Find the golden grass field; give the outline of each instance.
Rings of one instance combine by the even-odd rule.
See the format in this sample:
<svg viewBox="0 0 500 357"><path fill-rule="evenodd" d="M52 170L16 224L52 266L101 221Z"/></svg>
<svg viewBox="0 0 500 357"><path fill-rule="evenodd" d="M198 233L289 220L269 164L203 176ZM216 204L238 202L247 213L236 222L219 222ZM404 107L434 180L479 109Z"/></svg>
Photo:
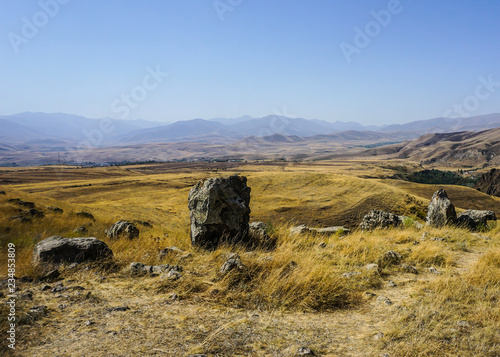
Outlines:
<svg viewBox="0 0 500 357"><path fill-rule="evenodd" d="M417 230L413 228L362 232L355 229L369 209L376 208L407 215L421 221L431 196L441 186L417 184L391 179L394 166L405 165L414 170L418 165L404 162L340 161L310 163L269 163L159 164L98 168L49 167L0 170L0 189L7 193L0 197L0 261L6 261L6 243L13 242L17 248L17 276L39 277L43 272L30 263L34 243L53 235L67 237L92 236L105 241L114 252L114 261L62 269L62 283L70 289L58 294L40 290L45 283L19 283L20 295L32 292L32 300L18 300L19 327L16 356L185 356L198 353L214 356L295 356L299 346L309 347L320 356L499 356L500 352L500 229L495 223L485 232L475 233L455 228ZM190 246L187 200L189 190L201 178L245 174L251 189L251 221L268 222L279 245L273 252L260 249L249 252L240 247L225 246L209 253ZM500 210L500 200L466 187L444 186L457 210L471 208ZM132 277L126 269L131 262L183 265L183 278L173 282L154 277ZM140 237L134 240L109 240L103 231L118 220L138 220L150 222L154 228L139 227ZM288 227L300 224L317 227L341 225L354 229L348 236L290 235ZM47 216L26 224L9 221L10 216L18 214L19 207L6 201L13 198L34 202ZM229 252L238 252L247 271L222 277L218 272ZM417 267L418 274L407 273L400 264L385 263L381 258L390 249L403 255L403 263ZM191 255L181 257L174 254L159 260L158 250L175 245ZM47 314L35 318L28 313L29 307L47 305ZM82 210L91 212L97 221L76 217L75 213ZM369 271L363 266L378 262L380 271ZM46 206L61 207L65 213L51 213ZM89 228L84 235L73 232L82 224ZM128 306L130 310L109 312L112 306ZM2 338L1 352L9 353ZM2 332L6 322L2 311Z"/></svg>

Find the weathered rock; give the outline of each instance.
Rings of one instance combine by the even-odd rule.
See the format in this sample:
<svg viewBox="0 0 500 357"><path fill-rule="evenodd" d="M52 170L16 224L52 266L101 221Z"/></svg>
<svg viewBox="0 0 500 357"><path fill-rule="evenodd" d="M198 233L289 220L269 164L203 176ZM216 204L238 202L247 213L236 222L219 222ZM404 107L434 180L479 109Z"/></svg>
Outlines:
<svg viewBox="0 0 500 357"><path fill-rule="evenodd" d="M381 262L389 265L392 264L399 264L402 259L402 255L399 253L392 250L390 250L385 253L381 259Z"/></svg>
<svg viewBox="0 0 500 357"><path fill-rule="evenodd" d="M57 207L49 206L48 205L47 209L54 212L55 213L61 213L59 214L63 213L63 209Z"/></svg>
<svg viewBox="0 0 500 357"><path fill-rule="evenodd" d="M359 227L362 230L372 230L376 228L391 228L398 227L403 223L399 216L384 211L378 210L372 210L366 215L365 215Z"/></svg>
<svg viewBox="0 0 500 357"><path fill-rule="evenodd" d="M299 234L308 233L310 228L305 225L299 225L301 226L291 227L290 229L290 233L294 235Z"/></svg>
<svg viewBox="0 0 500 357"><path fill-rule="evenodd" d="M249 221L250 209L249 205L250 201L250 193L251 189L247 186L247 181L246 177L237 175L226 178L214 178L200 181L191 190L189 194L189 205L191 224L191 241L194 246L198 246L207 249L214 249L222 243L226 242L231 244L248 242Z"/></svg>
<svg viewBox="0 0 500 357"><path fill-rule="evenodd" d="M10 217L10 220L17 222L24 223L32 223L32 220L28 218L21 215L18 215Z"/></svg>
<svg viewBox="0 0 500 357"><path fill-rule="evenodd" d="M342 226L335 226L320 228L309 227L305 225L301 225L299 226L290 228L291 235L292 234L301 234L305 233L320 234L327 235L327 236L339 234L340 235L345 235L350 233L351 231L349 229L345 228Z"/></svg>
<svg viewBox="0 0 500 357"><path fill-rule="evenodd" d="M454 224L457 218L455 209L449 198L444 190L440 189L433 194L431 201L428 207L428 211L426 219L426 224L430 226L439 228L449 224Z"/></svg>
<svg viewBox="0 0 500 357"><path fill-rule="evenodd" d="M93 237L85 238L63 238L59 236L52 236L42 241L35 245L33 259L35 263L52 263L56 264L63 263L78 263L99 260L110 257L113 253L105 243Z"/></svg>
<svg viewBox="0 0 500 357"><path fill-rule="evenodd" d="M32 202L30 202L19 200L18 199L17 204L22 206L24 207L31 208L35 208L35 204Z"/></svg>
<svg viewBox="0 0 500 357"><path fill-rule="evenodd" d="M27 210L23 212L24 215L35 218L41 218L45 217L44 213L43 212L33 208L28 210Z"/></svg>
<svg viewBox="0 0 500 357"><path fill-rule="evenodd" d="M248 240L249 246L254 247L258 247L266 249L271 250L275 249L277 244L277 239L271 237L268 233L270 229L267 225L262 222L253 222L249 224L249 236Z"/></svg>
<svg viewBox="0 0 500 357"><path fill-rule="evenodd" d="M162 259L167 256L172 255L182 255L186 253L182 250L174 246L175 247L167 247L164 249L159 251L158 255L158 259Z"/></svg>
<svg viewBox="0 0 500 357"><path fill-rule="evenodd" d="M81 226L79 227L78 227L72 232L77 233L86 233L88 230L86 226Z"/></svg>
<svg viewBox="0 0 500 357"><path fill-rule="evenodd" d="M314 352L309 348L307 347L299 347L297 351L297 356L316 356Z"/></svg>
<svg viewBox="0 0 500 357"><path fill-rule="evenodd" d="M494 211L486 210L466 210L458 215L457 220L457 225L463 227L468 228L473 230L482 227L484 228L487 224L487 220L497 220L496 215Z"/></svg>
<svg viewBox="0 0 500 357"><path fill-rule="evenodd" d="M479 222L477 222L472 218L468 215L459 215L455 221L455 225L461 228L467 229L470 230L476 230L479 224Z"/></svg>
<svg viewBox="0 0 500 357"><path fill-rule="evenodd" d="M242 263L238 254L232 253L231 253L226 261L222 266L220 270L220 274L224 276L225 275L226 275L233 270L236 269L241 271L246 269L244 265Z"/></svg>
<svg viewBox="0 0 500 357"><path fill-rule="evenodd" d="M83 211L79 211L81 212L77 212L76 215L78 217L85 218L95 221L95 219L93 215L91 213Z"/></svg>
<svg viewBox="0 0 500 357"><path fill-rule="evenodd" d="M132 223L125 221L118 221L111 226L106 232L107 236L110 238L117 238L124 237L129 239L133 239L139 237L139 231L136 226Z"/></svg>
<svg viewBox="0 0 500 357"><path fill-rule="evenodd" d="M175 265L163 264L165 265L146 265L142 263L134 262L130 264L129 269L132 274L156 274L167 273L171 271L182 272L183 268L181 266Z"/></svg>
<svg viewBox="0 0 500 357"><path fill-rule="evenodd" d="M406 264L402 264L401 267L402 271L408 273L414 274L418 274L418 270L413 266Z"/></svg>

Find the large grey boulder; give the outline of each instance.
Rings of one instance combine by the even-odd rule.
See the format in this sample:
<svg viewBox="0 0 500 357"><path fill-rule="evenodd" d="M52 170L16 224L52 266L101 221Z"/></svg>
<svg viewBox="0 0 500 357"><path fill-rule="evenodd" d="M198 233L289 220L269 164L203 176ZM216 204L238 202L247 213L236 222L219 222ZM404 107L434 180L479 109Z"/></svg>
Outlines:
<svg viewBox="0 0 500 357"><path fill-rule="evenodd" d="M497 219L494 211L484 210L466 210L457 216L456 224L461 227L466 228L473 230L486 227L488 220L495 220Z"/></svg>
<svg viewBox="0 0 500 357"><path fill-rule="evenodd" d="M77 238L63 238L59 236L53 236L39 242L34 248L33 258L34 264L43 263L51 263L55 264L66 263L82 263L82 262L99 260L113 256L111 249L103 242L93 237Z"/></svg>
<svg viewBox="0 0 500 357"><path fill-rule="evenodd" d="M377 228L392 228L399 227L403 222L400 216L387 212L375 209L370 211L367 215L364 216L362 221L360 224L359 228L366 231L371 230Z"/></svg>
<svg viewBox="0 0 500 357"><path fill-rule="evenodd" d="M111 226L106 232L107 236L110 238L116 238L125 237L129 239L133 239L139 237L139 231L136 226L132 223L125 221L118 221Z"/></svg>
<svg viewBox="0 0 500 357"><path fill-rule="evenodd" d="M247 185L247 177L235 175L227 178L213 178L199 181L191 190L189 194L189 205L191 224L191 241L194 246L198 246L207 249L214 249L223 242L234 243L246 242L248 238L250 207L249 208L251 190Z"/></svg>
<svg viewBox="0 0 500 357"><path fill-rule="evenodd" d="M428 211L426 219L426 225L438 228L446 225L453 224L456 222L457 215L454 207L447 195L447 194L442 188L433 194L431 201L428 207Z"/></svg>

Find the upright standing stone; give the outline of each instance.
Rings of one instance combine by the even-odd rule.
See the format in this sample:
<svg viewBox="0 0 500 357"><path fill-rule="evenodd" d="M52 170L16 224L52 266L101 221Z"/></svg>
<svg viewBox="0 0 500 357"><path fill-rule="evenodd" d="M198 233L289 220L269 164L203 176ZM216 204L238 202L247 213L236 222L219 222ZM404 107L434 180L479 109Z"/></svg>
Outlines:
<svg viewBox="0 0 500 357"><path fill-rule="evenodd" d="M245 242L248 238L250 208L249 207L251 190L247 185L247 178L243 176L239 176L235 175L227 178L213 178L199 181L191 190L189 194L189 204L191 224L191 239L192 245L202 247L208 249L214 249L220 244L224 242L233 243Z"/></svg>
<svg viewBox="0 0 500 357"><path fill-rule="evenodd" d="M442 226L455 223L457 217L455 209L453 205L448 197L446 193L443 189L439 189L439 190L435 192L430 203L428 207L428 211L426 219L426 224L433 227L442 227Z"/></svg>

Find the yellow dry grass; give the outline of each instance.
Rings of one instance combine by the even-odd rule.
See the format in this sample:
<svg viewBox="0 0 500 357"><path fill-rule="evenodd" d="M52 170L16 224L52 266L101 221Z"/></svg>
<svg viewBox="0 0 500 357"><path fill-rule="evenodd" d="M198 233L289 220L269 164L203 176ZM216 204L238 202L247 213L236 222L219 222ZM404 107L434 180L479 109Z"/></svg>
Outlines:
<svg viewBox="0 0 500 357"><path fill-rule="evenodd" d="M356 162L299 165L246 165L219 170L214 167L164 172L162 167L149 170L147 166L109 169L111 177L105 177L106 169L75 169L50 179L50 175L37 182L19 177L20 183L0 187L8 193L0 198L0 259L4 260L6 241L17 245L18 277L41 275L30 263L33 244L52 235L75 237L74 229L85 224L89 228L85 236L94 236L106 242L114 252L113 264L89 264L88 269L63 267L63 284L71 289L58 294L40 291L43 283L20 283L21 292L33 291L33 300L19 301L19 312L26 320L19 328L19 354L29 356L59 355L63 356L184 355L191 353L204 353L210 356L293 356L298 346L309 346L321 356L377 356L384 352L393 355L477 355L494 356L499 353L498 334L500 325L498 308L500 227L480 235L454 228L417 230L413 228L367 232L355 231L348 236L290 235L289 226L303 223L315 226L346 224L355 225L372 206L415 217L415 212L424 210L429 198L425 193L436 188L384 179L391 171L376 163ZM271 223L278 246L273 252L260 249L249 252L240 247L224 246L212 252L198 250L190 246L187 196L190 188L201 178L233 174L244 173L252 190L252 219ZM150 264L178 264L183 266L182 278L176 281L156 277L132 276L126 268L134 261ZM149 221L154 228L139 227L141 234L137 240L109 240L103 231L119 219ZM32 202L47 215L27 225L8 220L20 208L7 200L16 197ZM246 270L221 276L219 270L230 252L239 253ZM498 200L466 188L451 187L451 191L470 196L470 204L498 205ZM390 249L402 255L402 263L414 266L420 274L409 274L397 263L384 263L383 256ZM27 310L34 305L47 305L48 315L32 320ZM158 258L158 249L175 246L186 252ZM75 217L80 209L93 213L97 221ZM50 213L45 206L56 206L65 209L63 214ZM131 309L124 312L108 312L108 307L127 306ZM387 306L372 295L388 297L395 304ZM378 263L381 271L368 271L364 265ZM11 171L10 179L25 172ZM428 268L436 268L440 274L432 274ZM385 334L379 339L374 339L378 332ZM398 287L389 286L388 281L394 281ZM85 290L71 290L78 285ZM172 301L171 293L179 297Z"/></svg>

